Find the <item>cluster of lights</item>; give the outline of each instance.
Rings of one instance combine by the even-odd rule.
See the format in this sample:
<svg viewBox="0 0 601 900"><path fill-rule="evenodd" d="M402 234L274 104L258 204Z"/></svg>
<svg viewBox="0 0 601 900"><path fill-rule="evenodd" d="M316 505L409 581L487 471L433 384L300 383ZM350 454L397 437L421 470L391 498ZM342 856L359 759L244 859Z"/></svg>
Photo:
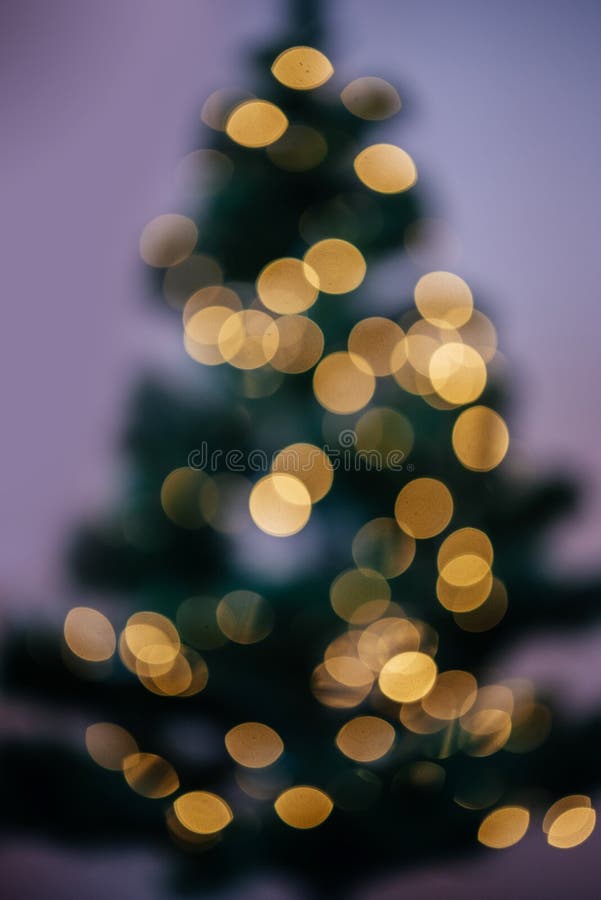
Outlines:
<svg viewBox="0 0 601 900"><path fill-rule="evenodd" d="M477 403L487 383L487 365L496 355L495 327L475 308L469 285L454 273L433 270L419 279L414 292L415 308L399 321L377 316L362 319L350 330L346 349L324 354L324 333L307 314L322 294L338 297L358 289L368 270L360 248L333 235L311 242L303 257L267 260L256 276L256 299L246 307L235 288L224 284L218 262L195 251L199 235L194 221L180 214L166 214L151 221L142 232L139 251L146 264L166 270L163 283L167 303L182 311L184 348L191 358L205 366L229 365L242 371L247 397L276 391L283 377L313 371L314 400L330 415L360 415L354 425L357 451L411 450L414 437L411 422L394 408L368 407L379 379L388 378L437 409L459 410L452 432L452 448L463 468L486 473L502 463L509 446L508 428L498 412ZM438 548L436 598L465 631L483 632L499 624L508 606L504 584L492 573L494 551L487 534L471 526L449 531L456 505L449 488L437 478L421 477L409 481L398 494L387 517L374 518L359 529L352 542L353 567L338 574L330 586L330 603L347 628L329 643L309 682L315 699L325 706L349 711L368 701L376 714L357 714L338 730L334 743L344 757L365 766L391 754L400 727L416 735L445 734L440 759L459 751L479 758L506 748L523 753L544 741L549 728L549 712L522 682L479 685L472 672L437 669L438 634L427 623L407 616L391 598L390 582L412 566L417 544L447 533ZM197 649L214 650L229 642L248 644L263 640L273 629L272 610L263 596L242 588L220 598L190 597L179 606L175 623L153 611L131 615L118 638L109 620L97 610L79 607L70 611L64 625L65 646L72 657L90 663L107 663L115 653L146 689L161 696L186 697L203 691L209 679L209 667ZM248 521L266 534L282 538L298 533L309 522L313 506L332 489L336 475L327 453L312 444L300 443L285 447L275 456L270 472L253 485L244 478L179 467L165 476L160 499L165 516L186 530L209 526L226 533L237 533L242 503ZM274 166L294 173L318 166L327 154L327 142L316 129L290 123L278 105L229 88L214 93L203 106L202 120L244 148L264 149ZM281 736L265 723L244 721L225 734L225 749L237 767L236 782L251 797L271 796L276 816L293 829L311 829L325 822L336 803L335 791L296 784L274 792L252 778L254 770L269 770L286 751ZM133 791L149 798L165 798L179 791L179 777L168 760L140 750L133 736L115 723L97 723L87 728L86 745L92 759L107 770L120 771ZM176 796L166 816L173 837L187 845L211 845L235 816L226 799L200 789ZM381 142L361 149L352 163L357 180L370 190L385 195L408 191L417 181L417 168L406 150ZM550 846L574 847L591 835L596 817L589 798L575 794L556 801L545 814L543 828ZM330 61L315 48L293 47L279 55L272 67L273 76L289 89L307 91L324 85L334 73ZM340 94L349 113L372 122L387 119L402 107L397 91L381 78L366 77L349 83ZM477 839L489 848L506 848L520 841L530 825L530 813L524 806L499 806L482 819ZM183 160L181 176L195 185L202 169L220 186L231 176L232 163L224 153L200 149ZM415 783L438 782L445 774L439 764L426 762L414 766ZM484 808L498 799L477 800L457 794L454 801L467 808ZM377 777L366 771L362 790L371 790L369 779Z"/></svg>

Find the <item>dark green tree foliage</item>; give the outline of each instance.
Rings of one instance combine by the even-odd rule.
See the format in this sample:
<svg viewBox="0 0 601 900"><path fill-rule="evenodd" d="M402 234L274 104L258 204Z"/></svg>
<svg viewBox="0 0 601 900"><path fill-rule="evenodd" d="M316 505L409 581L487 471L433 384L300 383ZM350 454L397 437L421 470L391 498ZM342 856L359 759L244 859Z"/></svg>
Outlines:
<svg viewBox="0 0 601 900"><path fill-rule="evenodd" d="M283 540L303 562L285 582L248 572L234 548L237 541L207 526L190 532L169 522L160 505L163 478L205 440L210 448L275 451L298 440L323 445L323 412L312 392L312 372L287 376L273 396L246 400L241 389L244 374L226 365L210 370L189 361L194 388L185 392L149 376L134 395L123 445L129 466L121 509L78 532L70 557L80 587L114 594L123 611L112 618L118 626L136 609L156 610L172 618L185 598L246 588L264 594L274 610L275 628L266 639L248 647L232 643L204 654L210 673L207 689L191 698L165 698L146 691L117 659L109 675L99 665L77 670L65 665L59 636L31 630L10 632L3 652L4 690L57 712L56 739L45 743L6 738L2 746L3 827L93 845L152 842L175 853L179 887L198 893L255 871L280 870L330 896L388 870L477 848L476 834L483 812L462 808L453 799L472 785L490 785L495 802L548 803L565 793L590 789L597 781L600 722L564 720L547 697L554 719L548 739L528 754L501 751L478 759L464 753L454 728L431 735L415 735L397 723L396 747L380 762L362 767L343 757L333 742L337 731L352 716L372 709L335 710L319 705L308 685L328 643L345 629L328 602L329 586L338 573L352 565L351 540L359 527L376 516L391 516L396 495L412 475L405 471L337 471L332 491L315 509L305 532ZM230 156L234 175L199 215L199 251L217 258L229 283L253 283L262 267L277 256L302 256L308 246L299 234L298 221L307 208L322 209L324 236L346 237L362 250L369 268L388 252L402 253L405 229L420 216L415 190L389 197L368 191L355 178L351 164L357 148L370 142L370 124L348 113L333 90L291 91L273 79L269 67L280 50L298 43L324 47L314 3L297 3L291 33L258 56L258 80L252 92L281 106L291 123L311 125L327 139L328 155L318 167L295 175L275 167L264 150L246 150L219 133L203 134L203 141ZM488 473L467 472L452 454L450 434L458 411L437 411L387 378L379 380L373 404L400 409L414 425L414 474L443 479L456 499L453 526L483 528L495 547L494 571L507 585L510 606L502 622L484 634L463 632L435 599L436 553L443 537L419 542L413 565L391 584L393 597L409 615L426 621L439 633L438 669L468 669L483 683L505 649L539 629L578 627L598 614L598 585L559 582L547 576L540 546L552 523L575 506L573 488L557 480L539 483L511 478L503 465ZM164 755L177 769L183 790L216 790L233 805L235 821L202 852L190 853L169 839L164 818L173 798L146 800L130 790L121 776L98 768L86 755L83 740L74 748L60 733L65 714L81 716L83 722L112 721L129 729L142 749ZM248 720L264 721L280 733L287 749L269 777L281 784L315 784L343 798L345 783L359 810L335 808L323 826L304 832L287 827L274 815L273 800L252 800L237 789L222 737L229 728ZM343 349L354 322L380 311L368 277L360 289L341 298L322 295L310 313L324 331L327 352ZM416 781L414 763L434 760L445 777ZM490 382L480 402L501 410L506 405L502 389ZM409 306L409 297L399 297L399 315ZM266 547L279 539L264 537Z"/></svg>

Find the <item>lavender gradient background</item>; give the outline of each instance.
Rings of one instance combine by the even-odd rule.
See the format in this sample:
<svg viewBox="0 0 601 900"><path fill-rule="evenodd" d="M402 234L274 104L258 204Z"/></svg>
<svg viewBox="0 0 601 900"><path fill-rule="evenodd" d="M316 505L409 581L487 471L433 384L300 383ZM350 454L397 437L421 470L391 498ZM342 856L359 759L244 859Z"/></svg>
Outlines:
<svg viewBox="0 0 601 900"><path fill-rule="evenodd" d="M9 615L62 617L68 592L59 556L64 539L75 521L115 492L115 440L129 386L143 365L172 367L181 352L178 338L144 302L136 253L139 230L150 217L173 208L171 172L190 144L201 102L217 86L245 82L244 47L277 30L284 5L276 0L3 0L0 6L1 220L3 326L0 332L0 398L3 426L0 484L0 602ZM495 3L473 0L340 0L326 4L335 31L330 49L342 83L361 74L378 74L404 84L409 113L399 119L398 140L414 155L437 214L448 219L459 238L462 252L455 266L488 301L518 394L511 432L534 472L557 468L581 480L586 488L584 509L553 538L554 565L580 571L598 566L601 531L601 417L594 394L599 378L601 180L598 173L601 137L597 95L601 78L601 7L593 0L507 0ZM456 864L447 863L406 876L368 897L465 897L596 896L595 863L601 844L598 831L587 844L566 854L549 850L536 832L511 851ZM166 897L162 862L143 853L79 856L34 842L18 843L0 852L9 898ZM543 636L535 647L519 648L507 663L513 671L560 684L567 704L601 704L600 633L561 639ZM256 897L279 896L277 884L258 886Z"/></svg>

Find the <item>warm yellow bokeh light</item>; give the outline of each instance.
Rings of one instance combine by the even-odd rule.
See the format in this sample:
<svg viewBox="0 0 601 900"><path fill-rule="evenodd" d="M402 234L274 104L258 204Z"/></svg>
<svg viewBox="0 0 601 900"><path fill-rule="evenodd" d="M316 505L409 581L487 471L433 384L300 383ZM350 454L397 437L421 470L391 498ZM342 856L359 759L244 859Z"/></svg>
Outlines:
<svg viewBox="0 0 601 900"><path fill-rule="evenodd" d="M394 519L385 517L380 517L367 523L358 531L353 540L352 547L353 559L358 567L374 570L382 574L387 579L395 578L408 569L414 559L416 545L414 539L402 531Z"/></svg>
<svg viewBox="0 0 601 900"><path fill-rule="evenodd" d="M309 829L320 825L327 819L333 808L333 804L330 798L323 790L310 786L298 786L287 789L279 795L274 804L276 812L280 819L289 826L299 829Z"/></svg>
<svg viewBox="0 0 601 900"><path fill-rule="evenodd" d="M423 318L435 326L442 329L456 329L466 324L472 315L473 307L473 299L471 291L466 282L458 276L452 273L444 271L435 271L422 276L417 283L414 294L416 306Z"/></svg>
<svg viewBox="0 0 601 900"><path fill-rule="evenodd" d="M174 801L173 806L176 817L183 826L191 832L198 834L209 835L219 832L229 825L233 818L232 812L228 804L218 795L204 791L193 791L182 795Z"/></svg>
<svg viewBox="0 0 601 900"><path fill-rule="evenodd" d="M189 295L184 305L182 316L184 330L188 330L191 321L197 314L210 308L226 308L233 312L242 311L242 303L239 296L232 288L219 284L211 284L198 289ZM204 335L191 332L191 336L200 341Z"/></svg>
<svg viewBox="0 0 601 900"><path fill-rule="evenodd" d="M436 718L444 720L453 720L465 714L475 702L477 694L477 680L471 673L460 670L448 670L439 674L432 690L422 701L422 707L427 714Z"/></svg>
<svg viewBox="0 0 601 900"><path fill-rule="evenodd" d="M505 806L497 809L487 815L480 825L478 832L478 841L489 848L502 849L515 845L525 836L530 822L530 814L526 808L519 806Z"/></svg>
<svg viewBox="0 0 601 900"><path fill-rule="evenodd" d="M185 324L184 337L184 347L189 356L197 362L209 366L221 365L226 361L219 346L219 335L223 326L233 313L231 308L224 306L211 306L200 310L190 316Z"/></svg>
<svg viewBox="0 0 601 900"><path fill-rule="evenodd" d="M399 720L410 732L420 735L430 735L440 732L448 727L448 722L428 715L424 710L421 701L409 703L403 703L399 712Z"/></svg>
<svg viewBox="0 0 601 900"><path fill-rule="evenodd" d="M295 314L305 311L314 304L319 292L319 279L316 272L306 263L299 259L286 257L270 262L260 273L256 283L257 293L265 307L277 313L284 314Z"/></svg>
<svg viewBox="0 0 601 900"><path fill-rule="evenodd" d="M396 354L393 356L395 349L404 339L404 333L400 326L388 318L380 317L371 317L360 321L354 326L349 335L348 342L348 348L350 352L366 360L376 376L386 376L392 374L394 361Z"/></svg>
<svg viewBox="0 0 601 900"><path fill-rule="evenodd" d="M547 836L548 845L561 849L570 849L579 845L589 838L595 828L596 820L596 812L593 808L579 807L564 812L555 819L549 829Z"/></svg>
<svg viewBox="0 0 601 900"><path fill-rule="evenodd" d="M313 377L313 387L316 398L323 407L333 413L344 414L355 412L367 405L374 393L376 383L374 374L367 362L357 355L339 351L324 357L316 368Z"/></svg>
<svg viewBox="0 0 601 900"><path fill-rule="evenodd" d="M302 481L309 493L311 502L315 503L322 499L329 491L333 482L333 466L327 454L320 448L314 445L306 443L297 443L285 447L278 453L273 462L272 469L273 473L285 473L290 474Z"/></svg>
<svg viewBox="0 0 601 900"><path fill-rule="evenodd" d="M135 792L147 798L158 799L168 796L179 788L179 779L173 767L167 760L155 754L138 752L127 756L123 761L123 773L128 784Z"/></svg>
<svg viewBox="0 0 601 900"><path fill-rule="evenodd" d="M341 655L336 655L336 651L330 647L324 656L324 665L328 673L339 683L351 688L360 688L373 685L374 675L367 665L355 656Z"/></svg>
<svg viewBox="0 0 601 900"><path fill-rule="evenodd" d="M372 762L381 758L391 749L395 739L395 731L392 725L379 717L371 716L359 716L346 723L339 731L336 737L336 745L343 754L354 761L364 763Z"/></svg>
<svg viewBox="0 0 601 900"><path fill-rule="evenodd" d="M429 364L429 375L433 388L442 399L454 405L461 405L473 402L480 396L486 385L487 375L486 367L482 358L476 350L462 343L455 342L443 343L432 355Z"/></svg>
<svg viewBox="0 0 601 900"><path fill-rule="evenodd" d="M113 723L105 722L101 722L90 725L86 730L85 741L87 750L90 756L97 764L106 769L114 771L121 771L123 767L123 762L125 758L138 752L138 746L132 735L125 729Z"/></svg>
<svg viewBox="0 0 601 900"><path fill-rule="evenodd" d="M394 656L409 651L417 651L420 647L420 634L413 622L398 616L390 615L371 623L361 632L358 643L357 652L360 659L373 673L379 673L383 666Z"/></svg>
<svg viewBox="0 0 601 900"><path fill-rule="evenodd" d="M452 437L453 448L458 459L467 468L474 471L487 472L499 465L506 455L509 445L509 433L503 418L497 413L487 407L479 405L464 410L458 417L453 428Z"/></svg>
<svg viewBox="0 0 601 900"><path fill-rule="evenodd" d="M255 643L265 638L271 632L273 625L273 615L271 607L263 597L258 593L246 590L236 590L225 595L218 604L216 614L218 624L224 635L231 641L245 645Z"/></svg>
<svg viewBox="0 0 601 900"><path fill-rule="evenodd" d="M178 696L183 697L192 696L200 692L206 687L209 675L207 664L193 648L183 647L174 660L170 667L164 671L162 667L150 666L137 660L136 670L142 684L150 691L161 696Z"/></svg>
<svg viewBox="0 0 601 900"><path fill-rule="evenodd" d="M419 651L408 651L396 655L387 661L380 672L379 685L383 694L395 702L410 703L421 699L426 696L433 687L437 676L437 668L433 659L428 655Z"/></svg>
<svg viewBox="0 0 601 900"><path fill-rule="evenodd" d="M227 119L225 130L229 137L238 144L248 148L260 148L268 146L278 140L284 133L288 126L288 120L284 113L273 103L258 99L251 99L243 102L233 109Z"/></svg>
<svg viewBox="0 0 601 900"><path fill-rule="evenodd" d="M277 317L275 322L279 338L277 352L270 361L271 367L280 372L290 374L299 374L308 370L317 364L323 352L324 344L324 337L323 333L317 324L304 316L297 315L287 316Z"/></svg>
<svg viewBox="0 0 601 900"><path fill-rule="evenodd" d="M198 231L194 222L188 217L178 214L164 214L153 219L144 227L140 239L139 247L141 257L148 265L159 268L164 268L177 265L191 255L198 239Z"/></svg>
<svg viewBox="0 0 601 900"><path fill-rule="evenodd" d="M491 567L493 560L493 550L490 540L482 530L466 527L453 532L444 540L438 552L437 561L438 570L441 577L450 584L459 587L467 587L482 581Z"/></svg>
<svg viewBox="0 0 601 900"><path fill-rule="evenodd" d="M340 97L345 107L355 116L370 121L379 121L389 118L401 109L401 100L397 91L390 83L379 77L367 76L353 80L342 91Z"/></svg>
<svg viewBox="0 0 601 900"><path fill-rule="evenodd" d="M424 539L433 537L445 529L451 520L453 513L453 501L450 491L442 482L431 478L417 478L408 483L398 494L395 504L395 517L400 528L409 535L417 539Z"/></svg>
<svg viewBox="0 0 601 900"><path fill-rule="evenodd" d="M296 46L287 49L278 55L273 64L271 70L274 77L281 83L287 87L298 90L308 90L316 88L324 84L332 75L334 70L330 61L323 53L316 49L308 46Z"/></svg>
<svg viewBox="0 0 601 900"><path fill-rule="evenodd" d="M331 708L342 709L354 708L364 701L372 688L373 678L366 678L364 669L358 670L349 663L350 657L338 657L343 663L332 664L333 660L328 660L324 663L320 663L313 671L310 682L311 691L320 704ZM336 677L328 670L331 668ZM361 677L354 677L357 673Z"/></svg>
<svg viewBox="0 0 601 900"><path fill-rule="evenodd" d="M442 577L438 577L436 585L436 592L439 601L444 608L454 613L465 613L473 611L482 606L490 595L493 584L493 576L491 570L487 569L483 578L476 582L463 586L451 584Z"/></svg>
<svg viewBox="0 0 601 900"><path fill-rule="evenodd" d="M542 831L547 834L557 818L565 813L574 809L591 808L592 805L590 796L579 794L573 794L562 797L551 805L546 812L542 824Z"/></svg>
<svg viewBox="0 0 601 900"><path fill-rule="evenodd" d="M284 749L284 745L279 735L270 727L258 722L247 722L236 726L228 731L225 737L225 743L228 753L238 764L248 768L261 768L273 764L281 755Z"/></svg>
<svg viewBox="0 0 601 900"><path fill-rule="evenodd" d="M287 537L300 531L309 521L312 506L310 492L300 478L284 473L276 473L265 476L254 485L249 498L249 508L252 519L259 529L270 535L278 537Z"/></svg>
<svg viewBox="0 0 601 900"><path fill-rule="evenodd" d="M171 668L181 648L181 641L176 628L168 618L160 614L149 611L141 611L130 616L123 631L123 638L125 647L134 660L134 669L138 674L142 671L145 675L163 674Z"/></svg>
<svg viewBox="0 0 601 900"><path fill-rule="evenodd" d="M102 662L110 659L114 654L116 647L116 638L114 629L108 618L96 609L85 607L75 607L67 614L64 624L64 638L69 650L79 658L89 662Z"/></svg>
<svg viewBox="0 0 601 900"><path fill-rule="evenodd" d="M351 242L337 238L327 238L312 245L305 254L304 260L317 274L319 281L319 288L322 292L330 294L344 294L357 288L362 282L366 273L366 265L363 255Z"/></svg>
<svg viewBox="0 0 601 900"><path fill-rule="evenodd" d="M354 161L354 170L361 182L371 189L379 193L390 194L395 194L408 190L417 182L417 169L410 155L399 147L386 143L381 143L369 146L359 153Z"/></svg>
<svg viewBox="0 0 601 900"><path fill-rule="evenodd" d="M219 349L224 359L236 368L246 370L260 368L270 361L277 352L279 340L279 333L273 318L265 313L255 309L246 309L226 317L219 331L218 340Z"/></svg>
<svg viewBox="0 0 601 900"><path fill-rule="evenodd" d="M366 624L383 615L389 605L391 593L388 583L382 575L372 570L366 569L349 569L336 577L330 588L330 599L333 609L340 618L354 625Z"/></svg>

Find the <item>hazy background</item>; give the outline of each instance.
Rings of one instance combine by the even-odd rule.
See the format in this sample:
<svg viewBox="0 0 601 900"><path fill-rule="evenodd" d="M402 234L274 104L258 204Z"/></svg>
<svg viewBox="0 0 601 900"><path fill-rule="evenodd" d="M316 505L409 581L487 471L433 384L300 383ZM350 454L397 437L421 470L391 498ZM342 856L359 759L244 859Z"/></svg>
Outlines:
<svg viewBox="0 0 601 900"><path fill-rule="evenodd" d="M61 546L73 522L115 490L115 440L131 383L144 364L174 368L181 353L178 332L146 302L136 253L140 229L151 216L173 209L172 172L179 159L192 148L199 111L205 96L222 85L248 84L245 47L277 31L285 9L282 0L3 0L0 4L0 246L3 304L0 334L0 401L2 412L2 467L0 471L0 603L13 614L65 614ZM554 565L579 570L598 567L601 538L601 418L595 393L599 378L600 307L601 127L599 112L601 6L592 0L409 0L341 0L326 3L334 33L329 48L341 85L363 74L381 75L398 84L407 106L387 133L415 158L432 212L449 222L461 250L452 267L467 279L495 321L517 395L511 434L534 472L554 468L584 482L583 510L554 537ZM565 854L547 849L540 834L497 856L402 879L412 898L481 896L525 896L563 897L571 885L580 897L596 897L593 873L601 842L598 831L588 843ZM116 864L116 855L73 859L37 845L9 847L0 859L12 870L17 897L109 898L116 878L129 880L123 896L162 897L160 860L149 861L142 851ZM601 699L600 636L593 634L565 642L541 640L535 652L516 650L515 671L563 681L566 694L588 703ZM378 897L398 896L398 884Z"/></svg>

